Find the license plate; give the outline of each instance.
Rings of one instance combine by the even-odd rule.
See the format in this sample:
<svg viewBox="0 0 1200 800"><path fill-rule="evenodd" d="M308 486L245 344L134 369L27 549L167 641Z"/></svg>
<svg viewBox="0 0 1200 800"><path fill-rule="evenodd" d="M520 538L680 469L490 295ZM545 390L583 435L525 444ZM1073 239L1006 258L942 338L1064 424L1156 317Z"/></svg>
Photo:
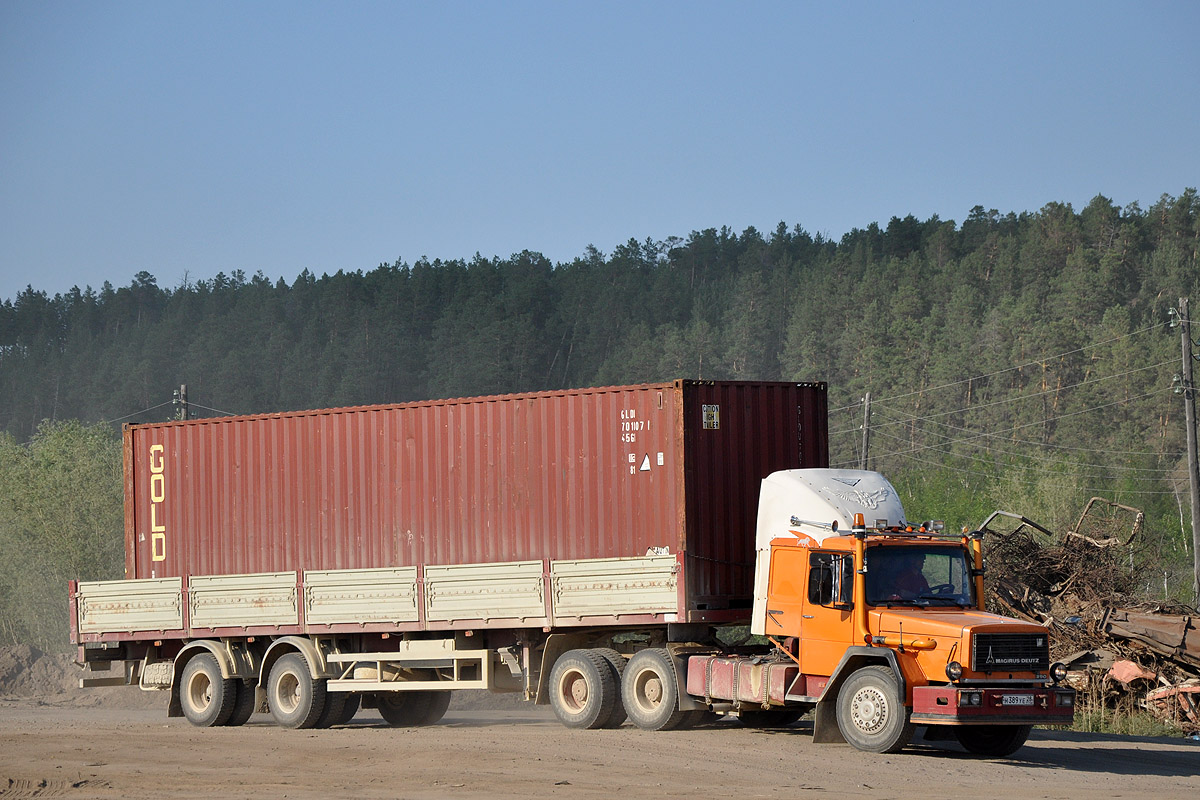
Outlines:
<svg viewBox="0 0 1200 800"><path fill-rule="evenodd" d="M1004 694L1002 697L1002 704L1006 706L1034 706L1034 696L1029 694Z"/></svg>

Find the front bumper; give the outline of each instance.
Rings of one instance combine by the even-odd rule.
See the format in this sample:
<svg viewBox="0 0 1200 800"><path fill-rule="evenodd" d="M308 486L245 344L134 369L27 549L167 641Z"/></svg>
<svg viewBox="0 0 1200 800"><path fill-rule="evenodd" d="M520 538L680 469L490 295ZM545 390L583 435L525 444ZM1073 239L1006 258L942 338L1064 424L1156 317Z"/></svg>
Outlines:
<svg viewBox="0 0 1200 800"><path fill-rule="evenodd" d="M914 687L912 722L918 724L961 725L1006 724L1053 725L1071 725L1074 716L1075 690L1064 687L1011 688L940 685Z"/></svg>

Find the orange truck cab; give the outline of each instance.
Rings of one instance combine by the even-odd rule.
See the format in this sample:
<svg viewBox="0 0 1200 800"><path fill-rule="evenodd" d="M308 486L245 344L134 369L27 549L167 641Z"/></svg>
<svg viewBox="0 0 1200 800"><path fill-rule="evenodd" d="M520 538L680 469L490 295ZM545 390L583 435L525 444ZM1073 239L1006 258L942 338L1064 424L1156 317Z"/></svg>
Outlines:
<svg viewBox="0 0 1200 800"><path fill-rule="evenodd" d="M687 693L710 708L736 712L745 722L784 723L815 708L814 739L819 742L847 742L866 752L895 752L909 743L917 726L930 726L925 738L956 738L970 753L1007 756L1023 745L1033 725L1069 725L1073 719L1075 692L1058 684L1065 676L1065 666L1049 663L1049 633L1041 626L986 612L984 608L982 534L945 535L940 522L910 525L893 487L882 475L869 471L816 469L776 472L763 481L759 506L755 593L751 632L770 642L770 652L689 655L686 671Z"/></svg>

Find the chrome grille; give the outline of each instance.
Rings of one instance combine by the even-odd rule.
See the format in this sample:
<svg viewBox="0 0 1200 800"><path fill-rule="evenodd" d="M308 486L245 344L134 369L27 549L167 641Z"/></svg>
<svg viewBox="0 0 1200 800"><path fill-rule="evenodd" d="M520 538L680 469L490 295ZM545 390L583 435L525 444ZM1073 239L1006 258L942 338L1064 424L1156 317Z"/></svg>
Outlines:
<svg viewBox="0 0 1200 800"><path fill-rule="evenodd" d="M1049 666L1049 652L1048 635L1043 633L980 633L973 636L972 669L979 672L1023 671L1046 670Z"/></svg>

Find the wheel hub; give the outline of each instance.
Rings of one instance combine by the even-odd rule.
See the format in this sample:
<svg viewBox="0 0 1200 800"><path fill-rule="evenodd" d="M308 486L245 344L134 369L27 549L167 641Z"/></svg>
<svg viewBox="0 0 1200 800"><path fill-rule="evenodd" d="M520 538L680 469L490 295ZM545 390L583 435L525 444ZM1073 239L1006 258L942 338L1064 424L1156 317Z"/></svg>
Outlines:
<svg viewBox="0 0 1200 800"><path fill-rule="evenodd" d="M854 695L851 706L851 714L854 725L863 732L869 734L876 733L886 724L889 712L887 698L878 690L872 687L861 689Z"/></svg>

